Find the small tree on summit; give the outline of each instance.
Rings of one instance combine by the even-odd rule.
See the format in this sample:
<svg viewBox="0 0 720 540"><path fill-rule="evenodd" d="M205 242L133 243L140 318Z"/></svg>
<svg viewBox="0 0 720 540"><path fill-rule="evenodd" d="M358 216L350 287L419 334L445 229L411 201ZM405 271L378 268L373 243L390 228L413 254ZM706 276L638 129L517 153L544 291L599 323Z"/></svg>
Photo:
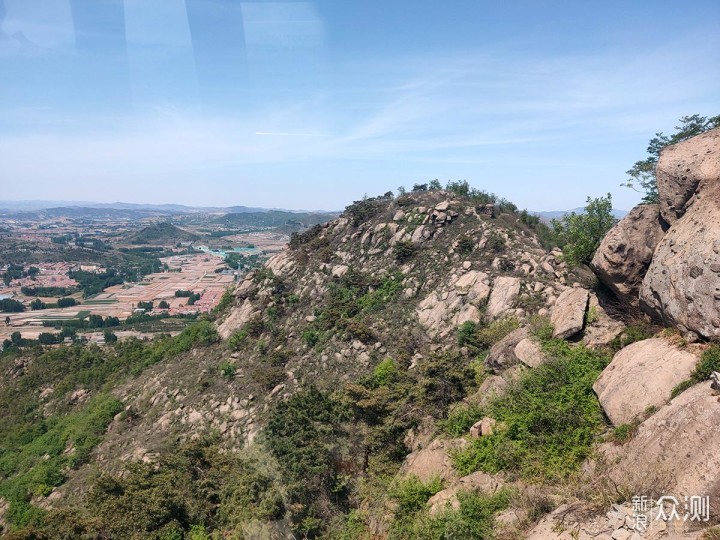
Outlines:
<svg viewBox="0 0 720 540"><path fill-rule="evenodd" d="M572 266L584 263L589 263L605 235L617 221L612 214L612 199L609 192L606 197L601 197L594 199L588 197L584 213L580 214L573 212L564 216L560 219L552 222L558 241L564 252L566 261Z"/></svg>
<svg viewBox="0 0 720 540"><path fill-rule="evenodd" d="M621 185L644 193L642 203L647 204L659 203L659 196L655 171L661 151L666 147L686 140L720 126L720 115L709 118L695 114L690 116L685 116L679 119L680 125L675 126L676 132L668 137L661 132L656 133L655 137L650 140L647 150L649 155L646 159L636 162L632 168L626 172L630 178Z"/></svg>

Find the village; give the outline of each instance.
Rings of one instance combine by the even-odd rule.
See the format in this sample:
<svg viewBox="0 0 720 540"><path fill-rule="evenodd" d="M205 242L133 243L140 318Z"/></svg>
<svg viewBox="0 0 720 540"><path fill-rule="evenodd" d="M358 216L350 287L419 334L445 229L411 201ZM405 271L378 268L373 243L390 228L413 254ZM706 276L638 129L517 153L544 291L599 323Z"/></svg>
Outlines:
<svg viewBox="0 0 720 540"><path fill-rule="evenodd" d="M134 314L143 313L150 315L194 315L209 312L219 303L225 289L233 284L236 278L235 272L228 270L221 257L205 254L186 254L167 257L160 260L169 267L167 271L147 275L138 283L125 283L109 287L102 292L89 299L83 299L80 291L67 296L76 300L77 305L62 308L56 307L12 313L3 313L3 320L0 324L0 342L9 338L15 332L20 331L24 339L37 339L40 334L49 330L45 323L84 319L93 314L104 318L115 317L122 321ZM14 281L8 287L0 285L0 298L12 298L24 304L37 300L48 304L56 302L58 298L26 296L21 289L29 287L52 287L73 289L78 283L67 275L75 266L67 263L42 263L34 266L39 270L35 276L22 278ZM101 271L102 267L84 266L84 271Z"/></svg>

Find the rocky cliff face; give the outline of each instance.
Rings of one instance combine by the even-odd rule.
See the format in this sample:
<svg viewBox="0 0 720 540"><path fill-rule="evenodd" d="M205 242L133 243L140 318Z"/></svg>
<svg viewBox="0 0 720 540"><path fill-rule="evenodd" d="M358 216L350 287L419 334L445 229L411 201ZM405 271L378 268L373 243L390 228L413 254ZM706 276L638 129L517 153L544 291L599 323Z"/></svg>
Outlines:
<svg viewBox="0 0 720 540"><path fill-rule="evenodd" d="M720 338L720 131L716 129L665 150L658 165L658 186L661 198L661 212L664 219L672 224L667 234L658 245L640 291L640 300L644 310L662 320L666 324L676 326L690 337Z"/></svg>
<svg viewBox="0 0 720 540"><path fill-rule="evenodd" d="M591 261L591 267L601 281L607 285L621 301L632 306L637 306L639 302L639 290L658 244L664 235L659 205L642 205L633 209L606 235Z"/></svg>
<svg viewBox="0 0 720 540"><path fill-rule="evenodd" d="M640 305L642 309L667 326L677 327L689 339L720 337L720 216L720 129L716 129L686 141L666 148L661 154L656 173L660 198L660 205L641 206L635 209L608 234L594 257L592 266L601 280L626 302Z"/></svg>

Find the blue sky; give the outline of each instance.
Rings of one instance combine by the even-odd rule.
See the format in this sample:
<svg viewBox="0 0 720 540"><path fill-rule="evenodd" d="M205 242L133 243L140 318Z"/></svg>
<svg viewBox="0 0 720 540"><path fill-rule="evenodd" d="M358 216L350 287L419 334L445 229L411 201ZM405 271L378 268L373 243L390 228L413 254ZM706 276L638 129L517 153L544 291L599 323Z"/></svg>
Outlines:
<svg viewBox="0 0 720 540"><path fill-rule="evenodd" d="M648 140L657 131L671 131L680 115L720 113L720 4L717 0L663 1L491 1L321 0L313 2L243 2L228 0L0 0L0 199L53 199L337 209L359 198L433 179L462 179L533 210L581 207L586 197L612 192L616 208L631 208L640 197L620 185L633 162L644 157Z"/></svg>

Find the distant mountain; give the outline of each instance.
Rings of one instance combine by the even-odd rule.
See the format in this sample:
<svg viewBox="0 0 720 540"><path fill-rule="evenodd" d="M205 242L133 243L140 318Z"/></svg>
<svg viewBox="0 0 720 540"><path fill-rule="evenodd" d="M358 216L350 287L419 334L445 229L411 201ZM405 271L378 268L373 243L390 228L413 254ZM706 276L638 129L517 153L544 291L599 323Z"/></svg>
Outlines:
<svg viewBox="0 0 720 540"><path fill-rule="evenodd" d="M162 222L148 226L133 234L127 237L128 243L138 245L174 245L180 242L191 242L200 239L200 236L175 226L166 222Z"/></svg>
<svg viewBox="0 0 720 540"><path fill-rule="evenodd" d="M277 211L292 213L328 213L323 211L311 212L300 210L289 210L283 209L240 206L223 207L189 206L177 204L147 204L116 202L112 203L100 203L85 201L58 201L36 200L23 200L19 201L0 201L0 214L15 214L25 212L34 212L63 209L69 213L78 208L91 209L144 211L152 211L151 215L197 213L255 213Z"/></svg>
<svg viewBox="0 0 720 540"><path fill-rule="evenodd" d="M584 213L584 207L576 208L575 209L558 211L530 211L531 214L538 216L549 222L554 219L559 219L566 215L571 213L582 214ZM617 209L612 209L612 215L618 219L622 219L629 211Z"/></svg>
<svg viewBox="0 0 720 540"><path fill-rule="evenodd" d="M53 218L96 219L139 219L149 217L157 217L167 215L170 213L157 210L145 209L125 209L84 207L80 206L76 207L72 207L58 207L42 209L21 211L0 211L0 217L7 217L22 220L33 220Z"/></svg>

